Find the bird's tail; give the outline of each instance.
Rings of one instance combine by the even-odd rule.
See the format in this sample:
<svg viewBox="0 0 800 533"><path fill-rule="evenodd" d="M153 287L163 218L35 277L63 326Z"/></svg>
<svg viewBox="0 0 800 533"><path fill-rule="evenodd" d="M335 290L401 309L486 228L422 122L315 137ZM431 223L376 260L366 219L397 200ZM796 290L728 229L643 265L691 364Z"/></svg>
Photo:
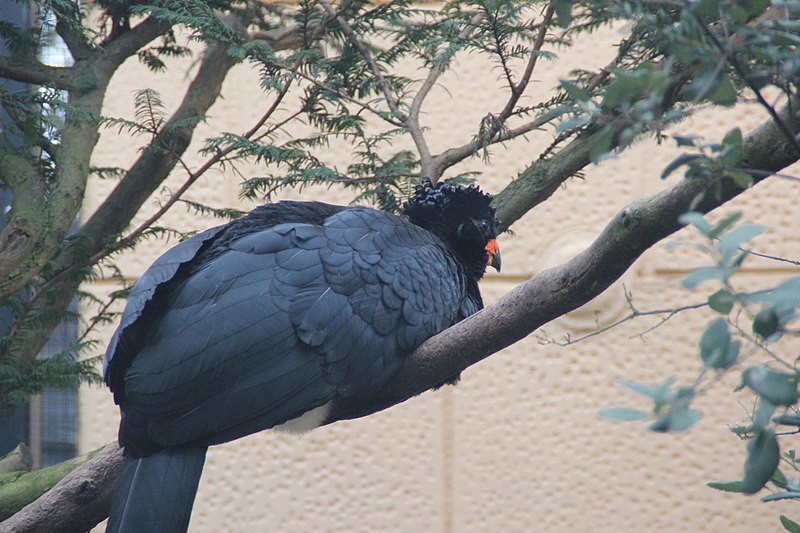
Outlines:
<svg viewBox="0 0 800 533"><path fill-rule="evenodd" d="M187 531L192 508L203 467L207 448L183 448L179 449L165 449L146 457L126 457L112 500L110 515L106 533L178 533Z"/></svg>

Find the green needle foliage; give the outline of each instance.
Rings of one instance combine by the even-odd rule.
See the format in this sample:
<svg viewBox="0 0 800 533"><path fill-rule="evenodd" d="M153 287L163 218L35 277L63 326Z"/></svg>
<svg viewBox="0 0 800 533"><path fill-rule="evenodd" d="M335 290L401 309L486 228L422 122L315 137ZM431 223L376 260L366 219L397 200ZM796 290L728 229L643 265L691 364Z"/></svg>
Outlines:
<svg viewBox="0 0 800 533"><path fill-rule="evenodd" d="M791 101L796 110L800 67L800 3L793 0L622 1L456 0L438 3L303 0L289 5L253 0L95 0L15 0L41 14L37 23L25 28L0 21L0 36L8 53L0 61L0 185L14 196L0 240L0 411L19 405L46 386L69 386L98 381L96 327L115 321L112 303L124 297L129 281L115 264L118 254L149 238L179 239L186 235L158 220L171 207L230 220L242 214L226 205L206 205L183 197L193 184L212 169L239 174L244 163L258 164L258 176L243 176L241 198L268 201L285 189L302 190L311 185L345 187L356 201L397 213L420 176L469 182L500 144L527 142L525 135L546 135L548 144L495 198L504 230L589 164L624 155L627 148L646 136L667 142L665 131L701 108L725 108L746 100L762 105L782 134L771 146L773 160L800 160L800 144L790 120L780 117L775 102ZM611 408L601 414L619 420L649 420L652 431L686 431L702 417L691 405L710 379L743 368L742 393L756 398L751 423L736 432L748 439L743 479L716 489L754 493L766 486L781 489L764 499L794 498L800 491L800 474L785 435L800 432L796 360L779 349L797 333L798 281L790 278L769 290L751 291L733 286L761 226L739 223L738 214L713 222L699 212L689 212L681 220L701 233L711 263L689 274L682 284L691 291L711 287L707 305L719 315L700 337L698 381L682 386L669 379L656 387L626 382L622 385L652 402L652 409ZM754 168L743 131L734 124L724 138L707 140L688 129L673 137L685 152L656 174L709 185L696 205L715 199L722 202L778 169ZM461 140L436 125L422 125L429 90L444 84L441 76L474 55L492 64L485 81L504 90L504 104L468 126L471 135ZM103 105L116 71L132 58L157 73L193 54L190 82L174 110L151 88L135 88L133 116L104 116ZM257 87L236 89L259 91L264 103L257 120L196 140L197 126L214 123L207 110L217 101L229 69L244 62L261 75ZM559 52L611 25L619 30L616 54L607 66L579 68L565 75L556 87L531 89L540 63L557 61ZM139 147L139 158L129 167L93 167L90 159L104 129L124 135ZM116 181L116 188L70 233L90 176ZM79 339L56 356L42 361L37 355L55 327L67 319L79 323ZM49 67L36 54L58 36L71 51L73 66ZM98 278L118 280L124 290L99 298L83 283ZM155 199L161 207L140 226L130 222ZM348 145L348 161L333 160L330 148ZM80 316L68 310L75 294L84 306ZM435 134L447 147L436 153L428 142ZM168 176L183 184L176 190L163 188ZM186 162L191 150L204 162L195 167ZM769 353L767 365L753 356ZM781 517L787 530L797 524Z"/></svg>

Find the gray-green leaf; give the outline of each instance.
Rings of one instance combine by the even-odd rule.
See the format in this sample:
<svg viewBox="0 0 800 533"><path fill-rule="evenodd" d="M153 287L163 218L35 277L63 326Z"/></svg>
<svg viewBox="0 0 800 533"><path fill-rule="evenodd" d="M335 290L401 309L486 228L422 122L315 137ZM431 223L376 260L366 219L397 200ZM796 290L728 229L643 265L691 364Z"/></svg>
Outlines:
<svg viewBox="0 0 800 533"><path fill-rule="evenodd" d="M734 296L728 291L724 289L720 289L708 298L708 304L711 309L723 315L728 315L733 308L735 301Z"/></svg>
<svg viewBox="0 0 800 533"><path fill-rule="evenodd" d="M700 352L701 358L707 367L716 369L725 368L731 364L728 356L731 344L731 337L727 325L727 321L723 318L718 318L710 324L701 337L700 344ZM736 351L738 356L738 348Z"/></svg>
<svg viewBox="0 0 800 533"><path fill-rule="evenodd" d="M777 405L790 406L797 402L798 398L797 388L798 382L798 377L796 373L787 373L775 371L764 366L755 366L747 369L743 372L742 379L743 383L760 396L773 404Z"/></svg>
<svg viewBox="0 0 800 533"><path fill-rule="evenodd" d="M708 486L715 489L728 492L733 492L742 493L742 480L737 480L736 481L714 482L708 482L707 485Z"/></svg>
<svg viewBox="0 0 800 533"><path fill-rule="evenodd" d="M785 529L791 533L800 533L800 524L790 519L784 515L780 515L780 519L781 523Z"/></svg>
<svg viewBox="0 0 800 533"><path fill-rule="evenodd" d="M745 463L744 476L742 483L742 493L753 494L761 490L774 473L779 463L780 457L779 444L773 431L769 427L759 431L748 444L747 449L748 455Z"/></svg>
<svg viewBox="0 0 800 533"><path fill-rule="evenodd" d="M730 260L738 250L741 245L750 240L764 231L764 226L755 224L744 224L729 232L720 238L717 247L722 256L724 264L728 264Z"/></svg>
<svg viewBox="0 0 800 533"><path fill-rule="evenodd" d="M617 421L635 421L644 419L649 417L649 414L638 409L623 407L615 407L611 408L606 408L598 410L598 415L599 417Z"/></svg>

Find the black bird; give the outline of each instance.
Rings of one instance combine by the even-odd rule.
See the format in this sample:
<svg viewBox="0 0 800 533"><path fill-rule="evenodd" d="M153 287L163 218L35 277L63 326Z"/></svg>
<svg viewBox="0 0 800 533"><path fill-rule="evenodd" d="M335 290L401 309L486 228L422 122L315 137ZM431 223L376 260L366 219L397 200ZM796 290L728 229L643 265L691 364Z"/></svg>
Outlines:
<svg viewBox="0 0 800 533"><path fill-rule="evenodd" d="M425 340L482 308L478 284L488 264L500 270L495 213L490 196L474 186L433 185L426 178L404 205L405 218L364 207L344 207L315 202L282 202L264 205L237 220L189 238L165 253L147 270L133 288L119 326L109 344L105 361L105 379L122 414L118 438L126 457L112 503L108 532L185 532L208 447L281 425L286 429L301 431L324 425L332 406L343 398L367 414L385 407L370 400L401 368L407 355Z"/></svg>

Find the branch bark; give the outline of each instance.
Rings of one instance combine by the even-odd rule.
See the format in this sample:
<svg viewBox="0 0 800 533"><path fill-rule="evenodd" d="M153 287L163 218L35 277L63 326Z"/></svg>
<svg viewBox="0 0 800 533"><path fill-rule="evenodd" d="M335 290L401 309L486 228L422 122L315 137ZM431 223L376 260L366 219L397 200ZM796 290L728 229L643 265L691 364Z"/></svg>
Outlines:
<svg viewBox="0 0 800 533"><path fill-rule="evenodd" d="M616 280L650 247L681 228L677 217L691 208L706 213L745 191L730 180L686 179L654 196L636 201L619 212L590 247L570 261L541 273L512 290L497 303L428 340L411 355L398 375L376 398L376 408L366 412L345 401L339 401L333 408L327 423L365 416L404 401L435 387L474 364L512 344L548 322L582 305L601 293ZM65 478L63 482L0 526L15 531L79 531L93 525L61 510L80 500L81 488ZM799 159L774 121L768 121L749 135L744 144L742 166L775 173ZM109 492L123 459L117 447L110 444L106 451L70 475L99 490L105 487ZM107 515L111 500L105 497L82 499L81 511L98 522ZM782 121L800 127L800 107L796 102L781 111ZM755 184L767 178L764 172L753 172Z"/></svg>
<svg viewBox="0 0 800 533"><path fill-rule="evenodd" d="M79 238L86 239L91 243L91 253L97 253L107 237L122 232L143 204L167 177L190 144L196 124L186 120L204 115L220 95L222 85L228 72L238 60L227 53L229 43L215 42L210 43L204 54L199 70L189 86L181 103L148 149L144 151L114 190L77 233Z"/></svg>
<svg viewBox="0 0 800 533"><path fill-rule="evenodd" d="M18 533L34 533L43 531L63 533L87 531L104 519L108 514L115 481L120 472L123 461L122 450L115 444L110 444L98 451L81 458L83 466L72 471L46 493L0 524L0 530ZM33 475L44 471L38 471L27 475Z"/></svg>
<svg viewBox="0 0 800 533"><path fill-rule="evenodd" d="M0 56L0 77L31 84L51 87L71 91L79 91L86 90L92 87L91 80L79 77L73 68L55 67L48 66L32 59L19 60L12 57Z"/></svg>
<svg viewBox="0 0 800 533"><path fill-rule="evenodd" d="M638 200L621 210L588 248L570 261L540 273L512 290L496 303L428 340L411 355L399 373L375 400L383 408L394 405L435 387L489 356L518 341L545 324L581 306L600 294L622 275L647 249L681 228L677 217L690 210L707 213L745 191L729 178L720 180L685 179L674 186L651 197ZM781 128L771 119L750 134L743 144L743 167L775 173L798 160L798 156L785 138ZM376 411L364 412L346 402L339 402L330 413L330 421L356 418ZM800 125L800 107L797 99L782 109L780 119L796 128ZM767 174L753 172L754 184L766 179Z"/></svg>
<svg viewBox="0 0 800 533"><path fill-rule="evenodd" d="M61 244L82 202L88 174L90 157L99 136L97 119L100 115L108 83L118 67L140 47L166 31L170 26L151 17L103 48L98 48L88 57L79 59L72 68L56 70L81 81L72 87L70 106L77 111L68 116L61 134L61 142L53 152L56 175L49 190L45 192L44 177L38 167L38 162L5 140L0 140L0 179L13 189L15 200L8 225L0 235L0 299L7 298L29 283L51 259L62 251ZM19 59L0 60L0 74L4 65L8 66ZM39 196L39 201L26 201L34 192ZM74 251L68 250L63 256L72 257ZM47 70L48 76L55 71ZM54 84L41 80L46 85Z"/></svg>

